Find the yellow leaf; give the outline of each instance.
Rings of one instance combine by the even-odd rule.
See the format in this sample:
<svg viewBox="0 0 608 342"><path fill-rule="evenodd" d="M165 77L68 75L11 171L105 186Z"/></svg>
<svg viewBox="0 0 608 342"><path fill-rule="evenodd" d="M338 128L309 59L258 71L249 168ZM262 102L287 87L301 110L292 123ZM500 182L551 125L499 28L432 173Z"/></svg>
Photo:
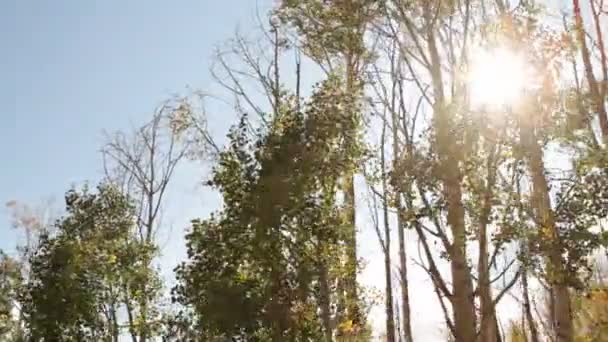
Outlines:
<svg viewBox="0 0 608 342"><path fill-rule="evenodd" d="M348 332L352 330L353 328L353 322L352 320L348 320L343 322L338 325L339 330L346 332Z"/></svg>

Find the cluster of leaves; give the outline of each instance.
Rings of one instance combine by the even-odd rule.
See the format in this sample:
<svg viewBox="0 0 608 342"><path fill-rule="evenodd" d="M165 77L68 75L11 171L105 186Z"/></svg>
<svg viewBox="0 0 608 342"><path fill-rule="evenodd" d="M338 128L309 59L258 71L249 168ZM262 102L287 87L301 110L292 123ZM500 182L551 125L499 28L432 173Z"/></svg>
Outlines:
<svg viewBox="0 0 608 342"><path fill-rule="evenodd" d="M608 335L608 287L600 284L594 284L586 293L578 295L574 299L574 305L573 307L576 332L575 342L584 342L601 341L601 339Z"/></svg>
<svg viewBox="0 0 608 342"><path fill-rule="evenodd" d="M560 247L565 255L566 265L566 273L563 277L568 280L572 287L581 289L587 281L586 276L590 275L592 266L589 261L589 256L600 247L608 245L608 234L600 230L600 220L608 216L608 167L608 153L601 151L594 151L588 156L577 161L579 165L574 184L563 184L557 196L557 202L555 214L560 236ZM538 241L542 244L546 239L539 238ZM549 248L556 248L556 246L549 246Z"/></svg>
<svg viewBox="0 0 608 342"><path fill-rule="evenodd" d="M342 54L347 54L353 56L364 56L368 51L364 41L365 29L365 24L371 22L379 13L381 1L371 0L333 0L329 1L309 0L284 0L276 11L279 18L285 23L289 23L295 27L298 34L304 38L303 46L309 55L318 60L322 60L328 56L334 56Z"/></svg>
<svg viewBox="0 0 608 342"><path fill-rule="evenodd" d="M0 250L0 337L8 337L17 340L19 336L22 332L20 328L19 323L13 316L13 312L15 309L19 288L22 283L21 265L15 260Z"/></svg>

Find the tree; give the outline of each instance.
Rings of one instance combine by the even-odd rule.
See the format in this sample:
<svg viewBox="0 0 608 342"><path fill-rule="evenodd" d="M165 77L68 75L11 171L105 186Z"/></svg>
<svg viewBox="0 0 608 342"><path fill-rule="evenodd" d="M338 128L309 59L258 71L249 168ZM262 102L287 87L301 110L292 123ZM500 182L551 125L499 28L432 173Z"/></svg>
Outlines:
<svg viewBox="0 0 608 342"><path fill-rule="evenodd" d="M130 335L133 341L145 342L160 330L161 315L159 307L160 291L158 271L153 268L153 261L158 251L156 239L162 228L161 221L162 208L166 200L166 194L178 164L191 152L198 153L205 153L210 141L207 136L198 136L202 141L194 141L183 134L184 126L197 128L196 134L206 133L203 127L190 125L194 123L198 124L202 122L191 120L198 117L187 98L177 98L165 102L157 108L150 121L128 134L119 131L108 137L108 141L102 149L107 182L112 183L133 201L136 216L135 225L131 234L143 246L147 246L148 252L143 254L144 259L138 281L124 284L116 291L121 291L125 301ZM190 147L196 147L197 151L192 151Z"/></svg>
<svg viewBox="0 0 608 342"><path fill-rule="evenodd" d="M23 280L22 277L20 264L0 250L0 337L9 341L21 341L23 337L23 333L21 325L21 321L19 317L15 317L13 311L18 309L18 292Z"/></svg>
<svg viewBox="0 0 608 342"><path fill-rule="evenodd" d="M471 2L460 3L387 1L384 8L384 16L378 26L378 35L388 41L387 46L395 45L398 53L385 59L400 61L391 63L392 67L382 87L380 105L388 107L401 123L393 125L403 138L402 148L396 148L394 154L400 157L394 168L394 185L398 192L398 200L405 204L400 216L405 225L415 229L424 248L428 271L435 286L441 305L446 298L451 302L453 319L449 318L445 308L447 324L458 341L475 340L477 320L474 304L473 274L467 259L468 234L472 230L466 226L470 219L479 222L479 211L466 202L467 197L475 194L481 187L468 186L467 182L474 180L476 172L485 171L485 159L491 156L473 140L467 141L468 133L472 136L486 128L483 123L476 125L474 113L466 101L466 85L454 76L457 70L468 63L469 28L473 19L481 15L473 11ZM430 245L435 237L444 249L442 253L450 262L452 274L452 289L447 288ZM414 92L420 100L411 111L407 109L407 92ZM419 120L428 119L429 125L416 125L419 113L432 108L432 115ZM490 305L489 319L481 319L485 326L494 325L492 300L487 301ZM490 285L480 280L480 293ZM455 35L445 35L444 32L460 32ZM482 271L490 268L486 265L480 265ZM488 254L481 250L480 258ZM426 228L429 222L433 229ZM467 13L461 17L456 13ZM488 171L491 177L493 167Z"/></svg>
<svg viewBox="0 0 608 342"><path fill-rule="evenodd" d="M231 131L229 148L221 154L211 182L223 194L224 209L206 221L195 220L191 231L187 236L189 261L176 268L179 284L174 291L177 300L192 310L203 339L222 337L280 341L287 339L304 340L322 338L331 341L337 328L342 335L358 334L358 327L351 321L343 322L332 307L340 297L336 290L345 270L342 263L343 241L346 225L335 195L340 177L346 169L351 169L362 153L358 145L345 138L342 127L350 122L350 117L341 114L340 109L351 101L351 95L344 92L339 77L331 77L319 85L309 101L299 107L294 99L284 99L280 117L258 141L248 139L246 117Z"/></svg>
<svg viewBox="0 0 608 342"><path fill-rule="evenodd" d="M360 131L362 117L357 109L360 104L364 84L363 71L370 57L364 41L364 37L368 27L377 12L378 2L368 0L344 0L326 1L314 0L300 1L286 0L281 2L277 12L284 22L291 24L302 41L302 50L325 70L336 75L338 68L343 75L345 92L354 95L352 103L348 103L341 111L351 116L344 128L345 137L354 143ZM347 319L363 326L365 322L358 307L357 280L357 245L356 210L354 176L357 171L356 168L343 175L342 188L345 204L345 213L352 231L345 242L347 256L346 261L349 272L342 286L345 293L344 300L339 311L345 311Z"/></svg>
<svg viewBox="0 0 608 342"><path fill-rule="evenodd" d="M598 268L593 272L595 276L590 285L586 290L577 293L572 297L573 333L573 341L577 342L590 341L601 341L605 334L608 327L608 314L606 302L608 298L604 281L605 275L605 270ZM520 323L516 321L511 321L508 333L508 341L530 341L532 329L526 327L524 323ZM595 265L599 264L597 258L593 258ZM551 321L550 312L546 319ZM522 316L522 322L524 321Z"/></svg>
<svg viewBox="0 0 608 342"><path fill-rule="evenodd" d="M19 298L23 285L29 280L31 268L30 260L38 245L40 236L52 231L52 206L50 201L46 201L41 205L33 208L17 201L11 200L5 204L10 213L10 220L12 226L19 236L23 235L23 240L15 246L14 256L10 256L0 249L0 298L2 302L0 310L3 316L1 322L0 335L10 341L23 341L26 337L25 325L22 308L19 302Z"/></svg>
<svg viewBox="0 0 608 342"><path fill-rule="evenodd" d="M384 147L387 135L386 123L382 126L379 149L380 158L378 165L371 165L371 171L365 171L366 179L371 192L367 195L371 198L370 209L370 213L376 233L384 258L385 286L385 299L386 331L385 335L382 339L391 342L396 341L395 310L393 295L393 281L391 255L391 229L389 219L389 202L388 173L386 165L386 154ZM378 201L379 199L382 212L382 219L378 213ZM374 183L380 183L381 190L375 188ZM382 230L380 226L381 222L384 227Z"/></svg>
<svg viewBox="0 0 608 342"><path fill-rule="evenodd" d="M139 297L148 295L143 293L134 293L127 299L121 289L141 282L143 275L150 272L143 261L154 252L153 246L139 243L131 234L136 223L134 207L128 198L111 185L100 184L94 193L85 186L81 191L71 190L66 193L66 214L55 225L55 234L41 234L39 245L30 258L31 274L20 295L20 299L29 339L44 341L91 340L118 341L123 324L119 311Z"/></svg>

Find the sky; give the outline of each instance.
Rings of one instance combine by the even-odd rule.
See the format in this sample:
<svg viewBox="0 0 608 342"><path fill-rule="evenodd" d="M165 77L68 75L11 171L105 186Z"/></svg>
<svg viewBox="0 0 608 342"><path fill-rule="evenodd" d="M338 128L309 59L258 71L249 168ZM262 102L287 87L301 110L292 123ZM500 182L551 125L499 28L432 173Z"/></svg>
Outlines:
<svg viewBox="0 0 608 342"><path fill-rule="evenodd" d="M2 204L10 200L36 205L46 198L54 198L57 209L61 209L63 193L72 186L88 181L95 183L102 176L102 165L99 150L104 141L103 131L126 130L145 121L156 106L176 93L184 93L188 88L209 90L217 87L208 72L214 50L220 44L233 36L237 27L246 30L255 23L256 7L263 13L273 0L189 0L167 1L153 0L105 1L61 0L48 1L20 0L0 0L0 104L0 205L0 248L10 251L18 238L10 226L10 217ZM170 191L165 223L171 227L161 238L163 253L161 264L163 274L169 278L173 266L184 257L183 232L191 218L204 217L220 204L218 197L201 191L205 168L196 164L187 164L180 169ZM445 340L442 321L428 277L414 265L410 264L412 311L416 338L429 342ZM369 261L362 277L365 283L382 289L384 285L383 262L375 235L367 228L368 220L359 216L363 231L359 239L362 255ZM232 116L215 113L213 127L220 136L233 121ZM382 308L374 309L375 322L380 326ZM414 243L410 249L415 258L416 247Z"/></svg>
<svg viewBox="0 0 608 342"><path fill-rule="evenodd" d="M185 92L186 87L203 88L212 82L207 71L216 44L231 37L238 24L251 22L256 8L256 1L231 0L223 1L201 0L165 1L72 1L68 0L52 1L9 0L0 2L0 40L3 44L0 60L0 101L4 104L0 111L0 154L4 161L0 170L0 201L17 200L30 204L50 195L61 202L61 196L71 185L99 179L102 164L98 151L104 140L103 131L125 130L146 120L157 105L175 93ZM0 248L10 244L10 232L7 228L6 212L0 212ZM261 7L265 0L259 0Z"/></svg>
<svg viewBox="0 0 608 342"><path fill-rule="evenodd" d="M232 37L237 28L254 23L256 10L265 11L273 0L185 0L175 1L137 0L123 1L115 0L93 1L59 0L54 1L0 0L0 41L3 45L0 56L0 155L0 248L10 253L22 238L11 226L10 214L3 204L14 199L35 208L51 200L53 212L62 212L63 194L71 187L89 182L93 185L102 178L102 159L99 151L106 139L105 132L127 131L146 122L159 104L174 95L187 93L191 89L213 89L214 82L208 73L211 59L218 44ZM169 191L163 222L167 228L159 239L164 251L160 261L163 275L170 280L173 268L185 255L183 235L190 219L205 216L219 205L218 195L203 193L201 185L205 174L203 165L191 163L179 168ZM216 115L212 127L221 136L233 121L230 115Z"/></svg>

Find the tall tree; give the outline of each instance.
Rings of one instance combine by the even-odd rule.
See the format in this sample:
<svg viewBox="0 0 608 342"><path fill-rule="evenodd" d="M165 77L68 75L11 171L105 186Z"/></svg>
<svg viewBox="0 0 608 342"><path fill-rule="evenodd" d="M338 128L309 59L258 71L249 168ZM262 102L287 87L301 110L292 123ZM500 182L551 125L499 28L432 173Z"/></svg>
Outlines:
<svg viewBox="0 0 608 342"><path fill-rule="evenodd" d="M457 341L473 341L476 335L476 317L473 298L473 289L471 271L467 261L465 215L462 196L462 171L459 167L462 154L457 151L458 145L453 137L454 127L457 123L450 111L451 107L447 100L445 86L448 81L443 73L447 63L443 60L438 45L437 37L444 23L439 19L452 10L439 1L420 2L411 7L407 1L392 1L387 3L386 12L391 17L387 21L387 34L398 42L405 62L429 104L433 109L432 127L434 131L432 145L437 157L436 174L443 188L442 195L446 204L447 220L453 239L451 243L444 239L444 244L449 254L452 274L452 289L451 294L445 286L445 282L440 279L435 266L431 263L432 278L437 286L441 288L444 296L449 298L452 304L454 320L454 332ZM415 71L412 65L416 61L421 61L426 75ZM427 88L421 84L430 84L432 91L432 99L427 93ZM411 41L415 44L413 49L409 48ZM469 25L467 17L462 24ZM407 35L400 34L404 28Z"/></svg>
<svg viewBox="0 0 608 342"><path fill-rule="evenodd" d="M162 232L161 219L162 209L166 200L168 189L178 165L190 152L193 141L182 137L181 120L185 117L196 117L193 108L185 98L176 98L165 102L157 108L150 121L128 134L117 132L110 136L102 151L107 181L117 186L125 194L135 200L137 219L132 233L142 245L149 246L154 253L146 253L140 281L127 284L120 288L124 295L131 337L133 341L145 342L159 331L160 313L158 307L160 296L157 271L153 267L153 261L156 256L158 235ZM202 144L210 146L204 135ZM204 133L203 127L198 127L197 133ZM138 300L132 301L135 293ZM200 143L197 148L203 147Z"/></svg>
<svg viewBox="0 0 608 342"><path fill-rule="evenodd" d="M353 168L362 150L345 137L341 127L348 124L350 117L340 114L340 110L353 96L344 92L340 78L331 77L318 86L310 100L300 106L295 99L285 99L278 119L261 138L251 141L247 134L248 124L246 116L230 135L230 146L221 154L211 182L224 196L224 209L208 220L194 222L191 233L187 236L189 261L176 268L179 283L174 292L177 300L193 310L203 338L221 337L281 341L286 339L305 340L309 338L322 338L331 341L338 326L342 335L360 335L356 324L340 325L333 307L339 297L334 290L345 271L341 264L343 247L338 241L343 241L346 225L336 199L338 182L345 169ZM242 313L235 317L234 310Z"/></svg>
<svg viewBox="0 0 608 342"><path fill-rule="evenodd" d="M392 238L389 217L390 198L389 179L386 159L385 143L388 136L386 122L382 125L379 148L379 165L372 165L373 169L378 168L378 170L369 171L365 171L366 179L371 192L367 195L371 197L370 204L370 213L374 227L384 258L385 288L385 305L384 309L386 317L386 330L385 341L396 342L395 308L393 296L393 269L391 252L392 248L391 243ZM379 200L382 213L381 218L378 212L378 200ZM380 189L376 189L375 183L379 183ZM381 230L381 223L383 227Z"/></svg>
<svg viewBox="0 0 608 342"><path fill-rule="evenodd" d="M278 12L281 18L295 27L302 40L304 52L327 71L336 73L339 66L343 74L345 93L354 95L353 102L348 104L341 110L350 115L350 119L344 127L345 137L354 142L359 132L362 118L357 110L363 85L362 73L369 57L367 53L364 38L368 26L377 12L378 2L368 0L336 0L328 1L312 0L300 1L286 0L281 2ZM346 237L347 255L346 264L349 274L344 280L345 301L343 305L347 319L361 325L365 324L359 308L357 289L357 246L356 209L354 176L356 172L356 167L343 175L342 187L345 205L345 215L351 228L351 234Z"/></svg>

